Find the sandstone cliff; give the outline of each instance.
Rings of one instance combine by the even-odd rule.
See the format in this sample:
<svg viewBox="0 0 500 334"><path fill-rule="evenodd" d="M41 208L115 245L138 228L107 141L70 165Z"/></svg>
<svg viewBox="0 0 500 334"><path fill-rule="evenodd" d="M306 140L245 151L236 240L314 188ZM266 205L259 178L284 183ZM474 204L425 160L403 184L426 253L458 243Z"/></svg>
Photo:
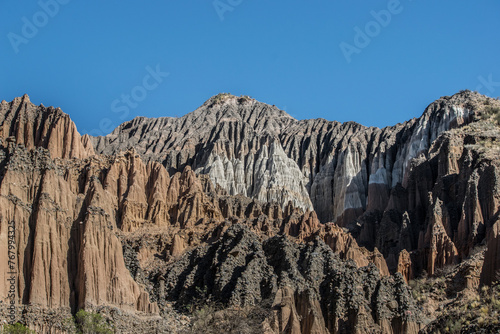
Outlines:
<svg viewBox="0 0 500 334"><path fill-rule="evenodd" d="M16 227L15 246L16 297L19 317L40 333L59 333L61 320L80 308L95 309L110 316L122 332L172 331L172 302L180 308L194 298L215 300L227 306L268 305L274 312L267 322L269 332L304 333L385 332L416 333L423 326L422 317L405 283L424 272L431 275L462 261L486 242L487 248L481 278L486 285L498 280L498 234L500 130L484 111L487 106L500 106L500 102L475 93L465 92L433 102L420 118L385 129L369 128L351 122L343 124L319 119L298 121L276 108L251 99L224 94L213 97L197 110L181 118L136 119L123 124L107 137L80 136L68 116L60 110L31 104L27 96L0 104L0 255L0 300L9 302L9 225ZM480 264L476 263L458 270L456 279L462 289L478 289ZM5 307L0 305L2 317L6 315Z"/></svg>
<svg viewBox="0 0 500 334"><path fill-rule="evenodd" d="M3 100L0 104L0 138L6 139L12 136L18 144L24 145L28 150L37 147L42 147L48 149L52 158L85 158L95 154L88 135L81 137L77 131L76 127L67 114L63 113L59 108L56 109L52 107L46 108L42 105L37 107L30 102L28 95L15 99L9 103Z"/></svg>

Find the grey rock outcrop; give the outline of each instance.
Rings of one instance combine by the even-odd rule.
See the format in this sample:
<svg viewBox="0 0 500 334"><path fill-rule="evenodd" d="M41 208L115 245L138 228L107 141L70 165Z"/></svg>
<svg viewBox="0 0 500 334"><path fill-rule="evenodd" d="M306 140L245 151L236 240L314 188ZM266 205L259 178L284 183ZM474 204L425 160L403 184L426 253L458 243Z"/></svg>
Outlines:
<svg viewBox="0 0 500 334"><path fill-rule="evenodd" d="M277 201L284 207L290 200L297 206L306 209L314 208L321 222L333 221L345 226L367 210L385 210L391 189L398 184L406 185L409 164L412 159L426 154L432 143L442 132L468 122L472 112L464 103L466 96L445 97L431 104L420 118L382 129L370 128L351 122L342 124L321 119L298 121L279 109L246 97L237 97L227 94L219 94L208 101L195 111L180 118L167 118L149 119L140 117L121 125L108 136L91 139L97 153L114 154L132 147L146 160L155 160L162 163L170 172L182 170L188 164L198 173L208 174L214 183L218 184L232 194L242 194L256 199Z"/></svg>
<svg viewBox="0 0 500 334"><path fill-rule="evenodd" d="M374 333L417 333L421 325L419 312L401 275L381 278L374 264L359 270L352 261L343 261L319 238L308 244L296 244L285 236L272 237L262 243L257 236L244 226L236 224L230 227L220 239L211 245L202 246L186 253L176 262L157 274L165 277L164 290L165 297L183 305L190 303L194 300L212 298L228 305L253 305L268 302L274 305L276 318L273 324L277 333L362 333L369 329Z"/></svg>
<svg viewBox="0 0 500 334"><path fill-rule="evenodd" d="M92 138L96 151L110 154L133 145L143 158L157 160L172 171L189 164L197 174L207 174L211 180L231 194L240 194L264 201L277 201L284 209L289 201L296 207L315 211L320 223L332 222L349 229L360 245L372 250L378 249L386 260L391 271L397 270L399 253L404 249L411 253L412 273L417 275L425 269L431 273L444 266L455 263L468 255L471 249L481 242L492 225L489 221L494 214L498 189L496 181L497 169L493 163L481 158L481 153L472 144L497 136L484 130L478 122L484 107L498 105L498 101L470 91L464 91L449 97L443 97L429 105L420 118L382 129L363 126L354 122L340 123L319 119L298 121L276 108L250 99L223 94L212 98L194 112L178 119L168 118L152 119L138 118L122 125L106 137ZM487 188L488 181L495 186ZM479 198L489 199L482 203Z"/></svg>

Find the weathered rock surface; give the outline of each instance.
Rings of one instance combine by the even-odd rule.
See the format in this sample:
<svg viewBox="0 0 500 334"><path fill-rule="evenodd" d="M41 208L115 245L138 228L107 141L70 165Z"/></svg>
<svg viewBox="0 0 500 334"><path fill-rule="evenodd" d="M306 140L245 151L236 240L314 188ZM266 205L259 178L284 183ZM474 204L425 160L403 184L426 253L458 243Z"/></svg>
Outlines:
<svg viewBox="0 0 500 334"><path fill-rule="evenodd" d="M490 285L495 282L500 282L500 222L496 222L493 227L490 233L487 244L487 249L481 274L481 281L486 284Z"/></svg>
<svg viewBox="0 0 500 334"><path fill-rule="evenodd" d="M307 244L296 244L284 236L276 236L261 242L258 236L242 225L237 224L230 227L218 241L210 245L202 246L186 253L178 261L155 274L164 277L164 284L155 288L158 300L170 299L184 305L198 299L212 298L230 305L252 305L261 303L270 298L275 312L275 319L271 322L273 330L282 333L365 333L368 328L372 332L417 333L420 327L418 312L401 275L382 278L374 265L360 269L351 261L342 261L319 237Z"/></svg>
<svg viewBox="0 0 500 334"><path fill-rule="evenodd" d="M498 279L498 219L500 200L500 129L481 113L486 105L500 106L500 102L468 91L433 102L419 119L383 129L365 127L351 122L342 124L321 119L298 121L278 109L243 96L218 95L184 118L137 119L123 124L107 137L80 136L68 116L60 110L31 104L27 96L0 104L0 255L0 301L8 303L10 265L8 257L9 222L16 228L14 271L18 273L15 293L23 320L42 333L58 333L60 320L81 308L105 311L122 332L152 331L167 332L173 328L160 318L177 317L168 303L186 304L190 298L212 298L235 307L265 303L272 308L273 317L267 323L271 331L291 333L418 332L421 319L405 283L424 271L432 275L467 258L480 244L488 242L484 263L459 266L455 285L463 289L478 289L480 267L483 283L491 284ZM0 307L2 318L6 317L5 308Z"/></svg>
<svg viewBox="0 0 500 334"><path fill-rule="evenodd" d="M232 196L220 187L216 188L206 176L197 176L188 165L183 172L170 176L163 166L153 161L146 163L132 150L112 157L97 156L81 159L54 158L42 145L29 149L14 136L7 140L2 139L0 149L0 230L1 270L0 297L6 304L9 300L9 271L17 272L16 298L26 311L19 310L17 316L41 333L56 333L61 331L60 321L80 308L97 309L104 307L121 310L132 317L139 316L138 328L157 325L159 330L169 327L157 320L160 312L167 317L164 303L160 310L155 302L150 302L153 284L147 278L148 269L160 267L180 256L185 250L206 241L217 240L232 221L246 224L263 238L282 233L295 237L297 241L310 239L321 227L315 213L295 207L291 200L284 208L276 202L262 202L242 196ZM14 269L10 270L8 248L9 224L15 227L15 244ZM370 252L356 256L362 266L370 264ZM118 326L127 327L123 316L113 317ZM350 244L341 246L348 258ZM349 238L343 230L343 239Z"/></svg>
<svg viewBox="0 0 500 334"><path fill-rule="evenodd" d="M107 306L117 307L126 311L152 314L159 313L156 304L150 303L148 294L134 281L125 265L122 254L122 244L113 231L116 227L113 212L97 178L90 169L80 175L73 169L60 165L49 157L48 151L40 148L29 151L20 146L10 145L4 152L8 158L0 180L0 233L2 257L0 261L1 274L0 295L4 303L10 300L8 276L14 270L16 279L15 299L20 303L45 309L65 309L67 313L80 307ZM7 261L8 225L15 227L15 247L11 261Z"/></svg>
<svg viewBox="0 0 500 334"><path fill-rule="evenodd" d="M210 99L197 110L180 118L161 118L155 119L137 118L120 126L108 136L91 138L98 153L114 154L134 146L143 158L160 162L170 171L179 171L189 164L199 173L208 174L214 183L219 184L231 194L241 194L257 199L278 201L283 207L291 198L296 206L304 208L314 208L322 222L331 221L346 225L368 209L385 210L391 188L399 183L405 185L410 160L421 154L425 154L440 133L469 121L473 110L463 104L465 97L443 98L431 104L420 118L385 129L370 128L351 122L343 124L322 119L298 121L275 107L244 97L221 94Z"/></svg>
<svg viewBox="0 0 500 334"><path fill-rule="evenodd" d="M425 270L429 273L465 258L473 247L481 242L492 225L491 219L498 209L499 197L497 159L484 157L480 143L486 140L495 143L499 135L498 128L490 128L478 121L485 106L500 106L499 101L466 91L450 97L444 97L430 104L420 118L382 129L370 128L351 122L342 124L321 119L297 121L278 109L248 98L221 94L212 98L195 111L181 118L137 119L120 125L111 135L91 139L96 151L109 154L134 146L144 159L160 161L171 172L189 165L199 174L204 174L230 194L241 194L264 201L276 201L284 208L290 200L295 207L314 209L320 222L334 222L349 229L360 245L374 251L376 247L388 262L390 271L397 271L398 254L405 249L413 254L411 273L417 275Z"/></svg>
<svg viewBox="0 0 500 334"><path fill-rule="evenodd" d="M18 144L24 145L28 150L37 147L42 147L48 149L52 158L85 158L95 154L88 135L81 137L77 130L75 125L67 114L63 113L59 108L50 107L46 108L42 105L38 106L32 105L27 94L22 97L16 98L8 104L5 100L0 105L0 137L6 139L12 135Z"/></svg>

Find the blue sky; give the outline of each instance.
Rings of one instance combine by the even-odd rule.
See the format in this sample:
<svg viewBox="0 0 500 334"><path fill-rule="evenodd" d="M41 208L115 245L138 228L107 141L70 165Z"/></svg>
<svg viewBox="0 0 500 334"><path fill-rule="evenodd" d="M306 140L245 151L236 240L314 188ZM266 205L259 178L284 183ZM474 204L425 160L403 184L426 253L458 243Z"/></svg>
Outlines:
<svg viewBox="0 0 500 334"><path fill-rule="evenodd" d="M1 3L0 38L0 99L10 100L25 93L29 94L33 103L60 107L72 117L81 133L105 134L120 123L136 116L181 116L195 109L211 96L221 92L249 95L263 102L274 104L299 119L322 117L329 120L352 121L371 126L387 126L419 116L427 105L441 96L454 94L462 89L477 90L492 97L500 96L500 1L400 0L379 1L353 0L270 1L254 0L131 1L127 0L43 0L39 1L5 0Z"/></svg>

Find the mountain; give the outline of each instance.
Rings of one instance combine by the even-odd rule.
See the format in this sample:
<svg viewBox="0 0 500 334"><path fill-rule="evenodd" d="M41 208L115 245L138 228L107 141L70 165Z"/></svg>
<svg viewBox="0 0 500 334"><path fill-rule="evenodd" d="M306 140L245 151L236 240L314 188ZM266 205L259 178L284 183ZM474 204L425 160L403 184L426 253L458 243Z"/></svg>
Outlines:
<svg viewBox="0 0 500 334"><path fill-rule="evenodd" d="M432 143L442 132L469 122L471 110L464 106L468 99L461 95L440 99L429 106L421 117L395 126L382 129L370 128L351 122L342 124L321 119L298 121L279 109L246 97L238 97L226 94L221 94L210 99L195 111L180 118L166 118L150 119L139 117L118 127L110 135L91 139L97 153L115 154L133 146L145 161L153 160L162 163L170 173L181 171L189 164L198 174L208 174L213 182L220 185L231 194L239 194L265 201L274 200L284 206L290 201L302 208L314 208L322 222L334 222L345 226L366 210L383 210L387 205L390 189L399 184L406 185L408 175L407 171L410 160L427 151Z"/></svg>
<svg viewBox="0 0 500 334"><path fill-rule="evenodd" d="M118 332L172 332L187 330L187 321L196 317L182 314L188 306L213 301L224 307L222 311L260 307L264 310L258 324L259 332L330 333L375 332L416 333L441 312L418 298L408 284L423 276L438 277L446 272L448 297L456 299L466 291L476 291L483 284L490 285L500 278L499 231L500 130L494 117L500 110L500 102L473 92L466 91L431 102L420 118L381 129L349 122L343 124L322 119L299 121L277 108L244 96L215 95L193 112L179 118L137 118L122 124L106 137L81 136L67 114L56 108L32 105L27 95L0 104L0 253L5 255L0 258L0 316L7 320L12 291L17 298L16 318L41 333L61 333L65 320L81 308L98 312L113 321ZM15 227L15 252L9 252L9 226ZM13 271L17 281L13 288L9 280Z"/></svg>

